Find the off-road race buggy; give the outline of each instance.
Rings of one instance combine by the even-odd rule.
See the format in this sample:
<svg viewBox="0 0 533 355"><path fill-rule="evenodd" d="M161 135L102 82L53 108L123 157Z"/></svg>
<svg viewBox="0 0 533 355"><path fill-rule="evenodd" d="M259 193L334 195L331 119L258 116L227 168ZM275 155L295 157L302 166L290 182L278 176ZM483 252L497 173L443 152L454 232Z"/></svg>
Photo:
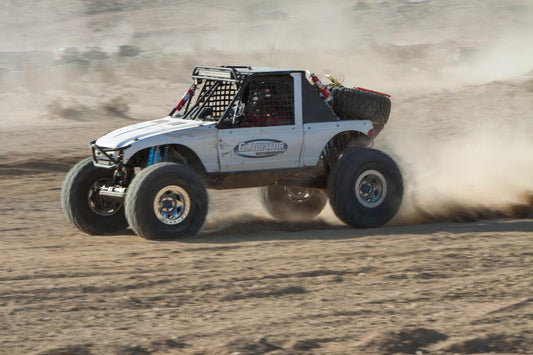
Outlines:
<svg viewBox="0 0 533 355"><path fill-rule="evenodd" d="M111 234L129 227L140 236L149 239L164 239L195 235L203 225L208 209L207 188L222 189L257 187L260 201L269 214L280 220L310 220L320 213L329 199L333 212L348 225L365 228L383 225L395 215L401 203L403 192L402 176L398 167L388 155L371 148L374 138L383 128L389 117L390 101L388 95L364 89L344 87L337 82L325 87L315 75L305 71L239 66L196 66L192 72L193 84L167 117L124 127L109 133L90 143L92 157L81 161L70 170L63 183L61 201L66 216L80 230L90 234Z"/></svg>

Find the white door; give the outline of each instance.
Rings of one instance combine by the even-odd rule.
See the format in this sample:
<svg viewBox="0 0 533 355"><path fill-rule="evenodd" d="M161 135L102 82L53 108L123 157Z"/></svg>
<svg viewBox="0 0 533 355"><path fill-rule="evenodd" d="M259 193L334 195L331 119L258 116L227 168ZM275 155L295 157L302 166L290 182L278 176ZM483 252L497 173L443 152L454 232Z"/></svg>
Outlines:
<svg viewBox="0 0 533 355"><path fill-rule="evenodd" d="M303 136L302 127L297 128L295 125L287 125L283 126L259 127L253 127L229 129L218 130L218 147L221 171L223 172L238 171L244 171L266 169L273 169L298 167L300 156Z"/></svg>
<svg viewBox="0 0 533 355"><path fill-rule="evenodd" d="M220 171L224 172L239 171L247 171L267 169L295 168L299 167L303 136L301 100L301 73L296 73L281 75L258 75L251 78L246 85L242 101L243 107L242 122L235 127L217 130L218 148Z"/></svg>

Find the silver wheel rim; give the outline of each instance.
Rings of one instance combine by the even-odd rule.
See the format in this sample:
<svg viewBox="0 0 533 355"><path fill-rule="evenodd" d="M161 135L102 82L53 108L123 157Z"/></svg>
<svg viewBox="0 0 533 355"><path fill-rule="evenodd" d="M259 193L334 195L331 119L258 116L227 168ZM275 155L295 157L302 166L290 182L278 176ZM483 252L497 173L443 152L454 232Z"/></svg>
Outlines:
<svg viewBox="0 0 533 355"><path fill-rule="evenodd" d="M169 225L175 225L180 223L189 215L191 203L189 195L182 187L174 185L170 185L159 190L155 197L153 206L156 217L163 223Z"/></svg>
<svg viewBox="0 0 533 355"><path fill-rule="evenodd" d="M116 214L122 207L123 203L120 201L102 198L99 193L101 187L107 183L111 182L111 178L102 178L97 180L93 183L89 189L88 194L88 204L91 211L101 216L110 216Z"/></svg>
<svg viewBox="0 0 533 355"><path fill-rule="evenodd" d="M295 203L303 203L307 201L312 197L313 191L308 189L304 189L295 187L286 187L288 186L284 187L286 193L289 200Z"/></svg>
<svg viewBox="0 0 533 355"><path fill-rule="evenodd" d="M357 180L355 186L355 191L357 199L365 208L374 208L379 206L385 199L387 192L387 185L386 180L382 174L375 170L367 170L360 175Z"/></svg>

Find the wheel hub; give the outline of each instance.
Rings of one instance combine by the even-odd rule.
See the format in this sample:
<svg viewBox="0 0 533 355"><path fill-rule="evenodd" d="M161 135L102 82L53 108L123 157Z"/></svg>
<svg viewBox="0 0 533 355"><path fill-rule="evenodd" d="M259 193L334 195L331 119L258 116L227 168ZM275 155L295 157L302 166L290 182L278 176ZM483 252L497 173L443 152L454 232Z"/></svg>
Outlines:
<svg viewBox="0 0 533 355"><path fill-rule="evenodd" d="M116 200L103 197L100 194L100 189L107 184L111 182L111 178L102 178L95 181L91 186L88 191L88 204L90 209L95 213L102 216L110 216L115 214L122 208L123 202L119 200Z"/></svg>
<svg viewBox="0 0 533 355"><path fill-rule="evenodd" d="M286 185L285 190L286 194L287 192L287 197L293 202L297 203L301 203L305 202L311 198L313 191L311 190L294 187L287 187Z"/></svg>
<svg viewBox="0 0 533 355"><path fill-rule="evenodd" d="M382 174L376 170L366 170L358 178L355 184L355 191L357 200L365 207L370 208L378 207L385 199L387 192L387 185L386 180Z"/></svg>
<svg viewBox="0 0 533 355"><path fill-rule="evenodd" d="M370 194L372 192L373 188L371 185L365 183L362 187L362 189L361 189L364 195L365 194Z"/></svg>
<svg viewBox="0 0 533 355"><path fill-rule="evenodd" d="M161 189L156 195L153 206L155 215L163 224L174 225L181 223L189 214L191 204L189 195L182 187L174 185L168 186Z"/></svg>
<svg viewBox="0 0 533 355"><path fill-rule="evenodd" d="M162 202L162 207L165 212L169 212L172 211L173 208L175 208L175 202L167 198L164 198Z"/></svg>

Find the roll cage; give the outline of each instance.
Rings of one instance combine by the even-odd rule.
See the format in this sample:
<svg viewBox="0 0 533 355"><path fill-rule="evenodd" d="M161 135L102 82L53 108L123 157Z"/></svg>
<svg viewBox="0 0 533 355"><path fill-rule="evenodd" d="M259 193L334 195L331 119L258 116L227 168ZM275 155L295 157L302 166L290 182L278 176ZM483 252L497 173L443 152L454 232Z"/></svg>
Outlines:
<svg viewBox="0 0 533 355"><path fill-rule="evenodd" d="M289 75L295 71L279 70L275 71L271 70L263 71L247 66L222 66L218 67L206 66L196 66L193 71L192 77L194 82L194 86L198 94L190 98L182 110L172 116L187 119L196 119L216 121L218 128L224 128L229 125L235 124L235 114L239 107L245 93L249 81L258 76L276 76Z"/></svg>

